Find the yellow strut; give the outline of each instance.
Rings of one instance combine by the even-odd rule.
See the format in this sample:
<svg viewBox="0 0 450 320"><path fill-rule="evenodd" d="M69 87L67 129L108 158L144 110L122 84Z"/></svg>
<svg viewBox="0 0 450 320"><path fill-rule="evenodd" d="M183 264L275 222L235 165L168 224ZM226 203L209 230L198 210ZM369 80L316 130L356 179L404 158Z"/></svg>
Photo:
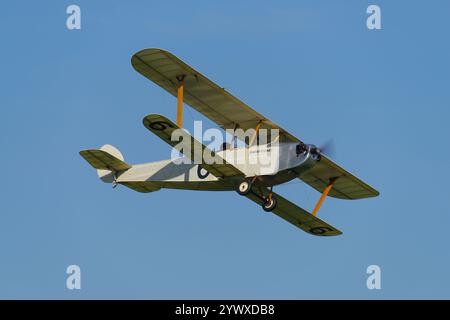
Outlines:
<svg viewBox="0 0 450 320"><path fill-rule="evenodd" d="M184 75L180 76L177 76L178 83L177 98L178 99L177 104L177 126L180 128L182 128L183 111L183 101L184 81Z"/></svg>
<svg viewBox="0 0 450 320"><path fill-rule="evenodd" d="M257 137L259 130L261 126L261 120L257 125L255 129L255 133L254 134L249 142L249 147L251 147L252 146L254 142Z"/></svg>
<svg viewBox="0 0 450 320"><path fill-rule="evenodd" d="M329 184L328 185L324 190L312 213L312 215L316 216L318 211L320 208L323 202L331 190L336 179L331 179Z"/></svg>

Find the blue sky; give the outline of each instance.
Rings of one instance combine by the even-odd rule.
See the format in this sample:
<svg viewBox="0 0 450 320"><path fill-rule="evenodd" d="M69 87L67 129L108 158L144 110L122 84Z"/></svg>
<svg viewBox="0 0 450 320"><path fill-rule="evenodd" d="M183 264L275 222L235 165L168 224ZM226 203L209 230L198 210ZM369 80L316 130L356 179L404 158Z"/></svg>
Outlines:
<svg viewBox="0 0 450 320"><path fill-rule="evenodd" d="M450 9L449 1L310 1L192 1L76 1L10 2L1 6L0 17L2 71L0 75L2 122L0 128L2 180L0 187L0 298L147 298L151 299L244 298L356 298L360 299L425 298L450 298L450 257L446 227L450 226L448 123L450 115L448 16ZM95 173L77 152L109 143L119 148L130 164L169 158L170 148L144 128L141 121L146 114L159 113L175 119L175 99L134 71L129 61L133 53L149 46L169 50L302 140L319 144L333 137L337 150L336 161L381 191L379 198L352 202L329 198L319 213L321 218L345 232L341 237L319 238L308 235L233 192L223 193L164 190L150 194L139 194L122 186L114 189L98 180ZM276 191L309 210L320 195L300 182L278 187ZM67 265L78 264L82 271L82 290L68 291L65 286ZM82 30L66 30L66 6L75 3L82 8ZM367 5L378 4L382 11L382 30L370 31L366 28ZM375 263L382 269L382 290L366 289L366 268ZM195 119L205 119L192 109L186 112L185 125L189 129Z"/></svg>

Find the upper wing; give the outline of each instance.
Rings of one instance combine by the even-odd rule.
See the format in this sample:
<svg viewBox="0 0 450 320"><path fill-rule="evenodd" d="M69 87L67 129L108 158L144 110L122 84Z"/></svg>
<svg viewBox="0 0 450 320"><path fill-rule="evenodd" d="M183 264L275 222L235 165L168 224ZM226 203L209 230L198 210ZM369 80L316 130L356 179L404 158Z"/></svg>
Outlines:
<svg viewBox="0 0 450 320"><path fill-rule="evenodd" d="M184 101L196 110L215 122L224 129L229 129L240 128L244 130L254 128L259 124L261 129L279 129L280 141L298 142L299 140L259 113L198 72L170 53L160 49L145 49L133 55L131 62L136 71L157 84L164 89L173 95L177 97L177 76L184 75Z"/></svg>
<svg viewBox="0 0 450 320"><path fill-rule="evenodd" d="M330 179L336 179L330 192L329 191L329 196L343 199L359 199L378 196L379 192L353 175L336 164L326 157L322 155L320 161L311 169L299 176L300 179L321 193L326 188L330 181Z"/></svg>
<svg viewBox="0 0 450 320"><path fill-rule="evenodd" d="M179 150L180 145L180 141L171 141L172 133L176 130L181 128L165 117L160 115L148 115L143 120L144 126L174 148L183 153L192 160L200 163L203 168L215 176L221 178L239 177L241 178L245 177L245 174L216 154L190 135L185 130L180 130L179 133L183 135L183 139L190 139L190 148ZM203 163L203 156L205 149L215 158L216 162L211 164Z"/></svg>
<svg viewBox="0 0 450 320"><path fill-rule="evenodd" d="M273 212L282 218L293 224L295 226L310 234L318 236L336 236L342 234L342 232L318 218L288 200L277 194L273 193L277 200L277 204ZM258 188L254 188L254 193L248 193L247 197L262 206L263 203L262 197L266 196L262 190Z"/></svg>

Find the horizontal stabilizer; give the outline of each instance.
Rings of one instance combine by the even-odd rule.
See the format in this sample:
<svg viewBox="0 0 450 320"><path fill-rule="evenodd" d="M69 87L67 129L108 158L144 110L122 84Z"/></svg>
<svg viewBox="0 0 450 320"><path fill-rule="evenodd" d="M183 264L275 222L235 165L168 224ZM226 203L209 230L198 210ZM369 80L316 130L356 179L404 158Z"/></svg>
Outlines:
<svg viewBox="0 0 450 320"><path fill-rule="evenodd" d="M132 166L104 151L95 149L91 149L89 150L85 150L78 152L90 165L96 169L105 170L116 171L114 172L123 171L128 169Z"/></svg>
<svg viewBox="0 0 450 320"><path fill-rule="evenodd" d="M149 181L130 181L128 182L121 182L119 183L135 191L143 193L148 193L160 190L162 188Z"/></svg>

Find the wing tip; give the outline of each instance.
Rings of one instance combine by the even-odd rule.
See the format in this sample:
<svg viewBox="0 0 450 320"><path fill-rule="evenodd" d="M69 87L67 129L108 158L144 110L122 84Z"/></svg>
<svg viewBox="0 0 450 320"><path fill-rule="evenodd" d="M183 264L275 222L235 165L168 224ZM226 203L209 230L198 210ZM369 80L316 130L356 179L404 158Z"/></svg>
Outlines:
<svg viewBox="0 0 450 320"><path fill-rule="evenodd" d="M331 229L328 227L315 227L317 228L313 228L306 232L309 234L315 236L323 237L327 237L338 236L343 234L343 232L333 227L333 229L331 230L325 230L327 229ZM318 229L322 231L320 232L312 231L314 229Z"/></svg>
<svg viewBox="0 0 450 320"><path fill-rule="evenodd" d="M150 54L158 53L162 53L172 55L169 51L159 48L154 47L152 48L145 48L140 50L136 52L132 55L132 61L140 56Z"/></svg>
<svg viewBox="0 0 450 320"><path fill-rule="evenodd" d="M86 158L84 157L89 156L91 149L85 149L87 150L82 150L78 152L81 157Z"/></svg>
<svg viewBox="0 0 450 320"><path fill-rule="evenodd" d="M145 116L142 120L143 125L148 129L152 131L154 130L158 131L162 131L166 129L167 127L174 128L178 128L176 124L171 121L171 120L164 116L159 114L150 114L146 116ZM157 126L152 126L152 125L156 125Z"/></svg>

